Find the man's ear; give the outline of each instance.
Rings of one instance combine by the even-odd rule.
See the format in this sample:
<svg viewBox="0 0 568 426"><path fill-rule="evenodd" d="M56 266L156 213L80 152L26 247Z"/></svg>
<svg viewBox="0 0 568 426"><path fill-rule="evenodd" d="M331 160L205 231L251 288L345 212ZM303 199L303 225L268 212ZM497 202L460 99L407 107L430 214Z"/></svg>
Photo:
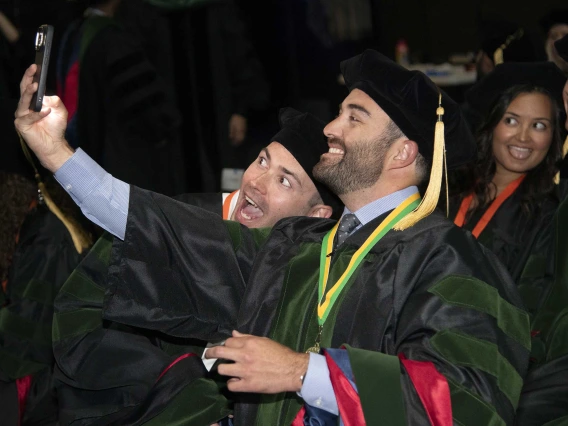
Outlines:
<svg viewBox="0 0 568 426"><path fill-rule="evenodd" d="M326 218L330 218L333 212L333 210L331 206L321 204L317 204L311 208L307 215L309 217Z"/></svg>
<svg viewBox="0 0 568 426"><path fill-rule="evenodd" d="M395 150L394 155L391 159L391 163L389 168L395 169L398 168L403 168L412 164L415 160L418 154L418 145L415 141L409 140L401 140L397 142L393 147Z"/></svg>

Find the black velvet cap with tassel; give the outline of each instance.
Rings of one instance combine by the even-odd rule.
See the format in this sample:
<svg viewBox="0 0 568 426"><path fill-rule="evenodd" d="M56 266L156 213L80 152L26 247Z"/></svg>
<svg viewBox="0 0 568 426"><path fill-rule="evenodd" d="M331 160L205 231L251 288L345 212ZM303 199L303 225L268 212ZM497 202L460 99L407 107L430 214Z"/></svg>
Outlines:
<svg viewBox="0 0 568 426"><path fill-rule="evenodd" d="M526 85L537 86L546 89L557 103L559 108L564 111L562 96L562 91L567 78L562 71L552 62L531 62L527 63L517 62L508 62L497 66L493 71L469 89L466 93L466 99L470 106L482 116L488 114L495 102L504 91L514 86L521 85Z"/></svg>
<svg viewBox="0 0 568 426"><path fill-rule="evenodd" d="M343 204L336 195L331 192L326 186L314 179L313 172L313 168L319 161L322 154L326 153L329 149L323 131L326 123L309 113L303 113L289 107L280 109L279 116L279 121L281 129L271 140L279 143L285 147L296 159L314 183L324 203L333 208L333 218L339 218L343 211Z"/></svg>
<svg viewBox="0 0 568 426"><path fill-rule="evenodd" d="M441 105L444 109L443 121L445 125L445 143L448 169L454 168L467 163L476 156L476 144L457 103L441 90L422 72L407 70L375 50L366 50L363 54L356 56L341 63L341 70L348 90L360 89L372 98L389 116L408 138L418 143L420 153L430 162L433 157L434 132L437 118L436 112L439 102L439 94L442 95Z"/></svg>
<svg viewBox="0 0 568 426"><path fill-rule="evenodd" d="M419 207L396 225L395 229L402 230L414 224L431 213L436 207L440 193L443 176L447 168L454 168L467 163L474 159L476 154L476 144L472 135L457 103L441 90L424 74L418 71L411 71L397 64L377 51L367 49L364 53L342 62L341 69L347 88L351 91L355 89L362 90L376 102L402 131L408 139L415 141L418 145L420 154L431 164L429 183Z"/></svg>
<svg viewBox="0 0 568 426"><path fill-rule="evenodd" d="M512 22L499 19L488 19L481 22L479 30L481 39L480 49L485 52L495 65L505 62L531 62L545 59L544 47L539 44L535 38L525 29Z"/></svg>

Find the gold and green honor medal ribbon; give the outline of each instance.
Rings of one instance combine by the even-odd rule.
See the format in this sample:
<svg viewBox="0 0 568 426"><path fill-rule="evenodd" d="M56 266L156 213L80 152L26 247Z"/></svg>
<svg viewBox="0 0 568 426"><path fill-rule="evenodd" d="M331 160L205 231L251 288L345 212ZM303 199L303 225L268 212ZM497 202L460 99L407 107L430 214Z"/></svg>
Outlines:
<svg viewBox="0 0 568 426"><path fill-rule="evenodd" d="M320 268L318 292L318 311L317 309L319 329L315 344L306 351L309 352L319 353L321 337L323 326L334 304L352 275L357 269L367 254L381 238L403 218L420 204L420 197L419 193L415 193L406 199L383 220L366 240L360 248L355 252L346 269L334 285L325 293L330 270L331 258L328 254L332 252L334 238L338 228L339 222L333 227L323 239L320 257Z"/></svg>

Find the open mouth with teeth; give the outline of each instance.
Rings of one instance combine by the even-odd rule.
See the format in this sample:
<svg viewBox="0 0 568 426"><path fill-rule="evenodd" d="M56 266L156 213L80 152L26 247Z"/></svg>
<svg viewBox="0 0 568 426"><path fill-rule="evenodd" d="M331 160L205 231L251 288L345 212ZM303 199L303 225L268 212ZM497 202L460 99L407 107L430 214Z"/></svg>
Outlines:
<svg viewBox="0 0 568 426"><path fill-rule="evenodd" d="M334 147L330 147L328 151L329 155L330 154L344 155L344 150L343 150L339 148Z"/></svg>
<svg viewBox="0 0 568 426"><path fill-rule="evenodd" d="M253 200L249 196L245 195L238 209L239 216L248 221L254 220L263 217L264 213L260 206Z"/></svg>
<svg viewBox="0 0 568 426"><path fill-rule="evenodd" d="M519 160L524 160L528 158L531 154L533 150L529 148L525 148L512 145L508 145L508 150L511 156L516 159Z"/></svg>
<svg viewBox="0 0 568 426"><path fill-rule="evenodd" d="M335 159L335 161L337 161L345 155L345 151L343 149L333 146L334 147L329 147L328 151L323 154L321 158L323 159L327 156L328 160Z"/></svg>

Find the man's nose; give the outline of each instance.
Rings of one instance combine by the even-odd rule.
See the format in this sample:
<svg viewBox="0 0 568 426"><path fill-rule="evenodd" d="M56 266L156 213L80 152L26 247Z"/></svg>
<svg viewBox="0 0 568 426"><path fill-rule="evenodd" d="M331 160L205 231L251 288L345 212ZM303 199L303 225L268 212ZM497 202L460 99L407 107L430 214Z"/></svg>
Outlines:
<svg viewBox="0 0 568 426"><path fill-rule="evenodd" d="M265 172L261 174L260 174L250 181L252 187L256 190L263 195L265 195L267 190L267 181L269 178L270 173L269 172Z"/></svg>
<svg viewBox="0 0 568 426"><path fill-rule="evenodd" d="M342 134L342 132L340 124L340 115L326 125L323 132L326 137L329 138L341 138Z"/></svg>

